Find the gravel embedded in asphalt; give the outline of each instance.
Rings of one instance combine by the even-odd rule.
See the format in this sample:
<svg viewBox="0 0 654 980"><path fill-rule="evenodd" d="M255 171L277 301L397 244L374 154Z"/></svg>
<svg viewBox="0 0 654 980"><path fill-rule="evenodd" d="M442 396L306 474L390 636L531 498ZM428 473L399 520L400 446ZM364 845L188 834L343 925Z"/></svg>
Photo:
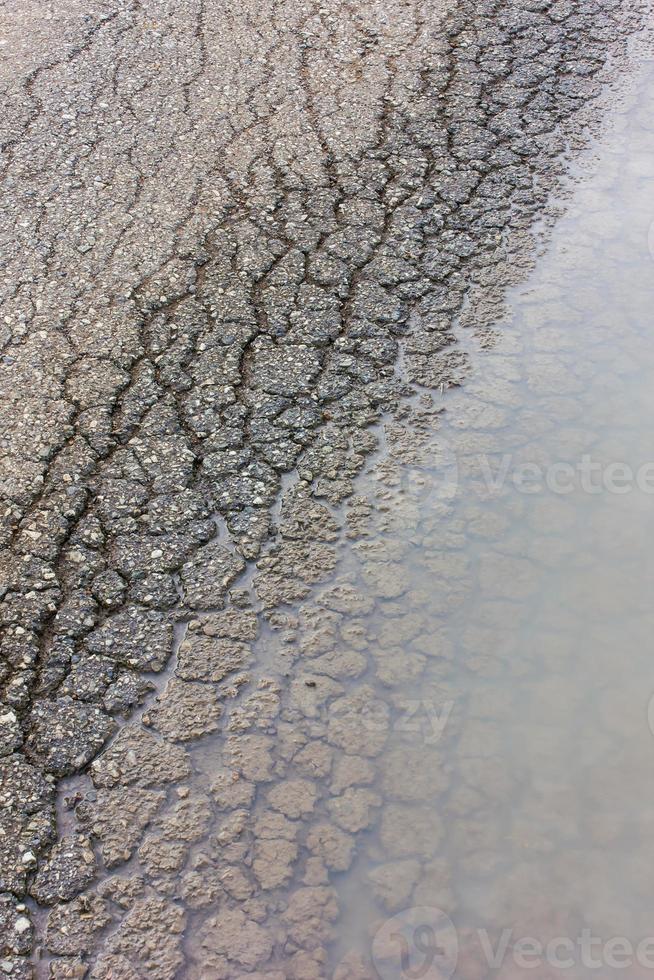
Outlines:
<svg viewBox="0 0 654 980"><path fill-rule="evenodd" d="M1 333L3 540L0 742L2 971L10 977L202 977L321 977L339 909L329 874L349 867L357 840L382 801L365 768L383 744L385 725L361 726L361 706L343 684L366 670L354 632L369 597L335 585L330 608L309 631L313 678L294 676L299 604L334 574L344 521L339 507L378 441L374 425L417 386L438 389L464 382L467 360L452 342L452 322L474 286L480 322L501 308L503 285L531 263L529 231L565 165L562 154L601 85L598 74L639 24L639 11L621 0L511 0L426 4L420 2L223 4L208 0L163 3L61 1L0 12L11 44L2 79L3 268ZM257 648L269 633L289 636L286 670L265 671ZM208 780L200 777L191 746L209 736L223 767ZM369 592L391 600L402 593L402 566L385 565ZM90 772L64 818L57 785ZM351 625L346 656L334 656L329 636L344 616ZM395 836L404 816L398 803L384 814L383 832ZM417 834L432 833L437 816L413 814ZM414 880L409 859L396 869L393 889ZM192 919L195 955L184 944L184 930ZM333 704L328 726L316 722L325 703ZM266 811L252 808L268 782ZM108 874L128 863L130 877Z"/></svg>

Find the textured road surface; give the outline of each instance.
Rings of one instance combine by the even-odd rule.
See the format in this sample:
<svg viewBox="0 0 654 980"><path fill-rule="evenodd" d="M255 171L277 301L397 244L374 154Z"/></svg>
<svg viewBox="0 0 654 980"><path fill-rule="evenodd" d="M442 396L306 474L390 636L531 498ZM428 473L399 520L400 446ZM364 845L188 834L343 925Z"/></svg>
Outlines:
<svg viewBox="0 0 654 980"><path fill-rule="evenodd" d="M593 100L608 56L639 24L635 5L615 0L542 0L302 2L28 0L1 4L2 298L0 382L2 517L0 799L3 807L0 852L1 969L8 977L324 977L339 911L329 874L343 870L373 791L350 788L367 780L354 772L327 791L321 780L334 764L374 757L377 746L362 747L345 705L336 729L320 723L316 705L292 697L298 638L295 608L335 569L340 505L377 440L373 426L415 383L432 389L461 382L466 364L451 343L451 322L473 284L490 316L557 173L578 111ZM357 668L333 659L313 667L322 711ZM279 631L289 651L267 675L258 668L257 637ZM331 611L348 623L363 599L337 589ZM303 656L330 650L319 620ZM370 976L359 960L340 965L340 978ZM203 738L217 761L208 776L198 761ZM337 792L339 820L324 822L329 793Z"/></svg>

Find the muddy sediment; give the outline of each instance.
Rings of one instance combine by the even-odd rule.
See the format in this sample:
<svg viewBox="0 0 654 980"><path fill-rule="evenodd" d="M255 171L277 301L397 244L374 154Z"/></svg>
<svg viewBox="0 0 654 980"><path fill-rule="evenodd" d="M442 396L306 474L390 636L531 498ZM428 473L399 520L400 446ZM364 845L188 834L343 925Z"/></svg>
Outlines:
<svg viewBox="0 0 654 980"><path fill-rule="evenodd" d="M445 635L421 642L421 617L400 615L398 603L408 587L401 549L376 561L377 540L367 528L380 503L352 493L367 459L382 448L413 460L441 410L415 390L441 392L465 381L467 356L454 342L453 325L484 326L501 310L503 289L533 262L530 230L566 165L564 152L599 92L609 57L620 54L643 14L624 4L521 2L438 7L386 4L355 12L339 6L216 11L211 3L146 13L142 6L99 10L68 27L76 42L17 79L3 153L4 177L15 202L3 218L8 238L2 371L5 396L2 723L2 969L7 976L366 978L373 969L360 950L333 960L342 904L333 882L361 853L361 835L376 826L388 858L371 871L371 887L386 913L399 909L418 891L432 905L448 886L432 847L442 833L436 744L413 759L400 746L375 763L405 706L391 694L398 680L419 682L428 657L445 664L451 655ZM458 597L437 554L432 569L447 609ZM381 635L372 635L368 617L380 602L391 615ZM364 558L361 582L342 574L352 548ZM380 479L392 493L393 471L381 462ZM165 123L152 121L161 102L172 107Z"/></svg>

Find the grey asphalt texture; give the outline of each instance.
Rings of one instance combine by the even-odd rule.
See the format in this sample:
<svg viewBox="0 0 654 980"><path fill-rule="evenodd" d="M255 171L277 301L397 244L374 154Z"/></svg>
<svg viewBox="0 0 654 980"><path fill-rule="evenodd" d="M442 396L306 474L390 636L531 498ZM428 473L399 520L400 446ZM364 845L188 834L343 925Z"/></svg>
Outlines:
<svg viewBox="0 0 654 980"><path fill-rule="evenodd" d="M31 0L2 6L2 292L0 386L2 517L0 711L0 970L8 977L172 978L369 976L363 963L326 972L339 909L329 876L345 868L373 791L347 789L366 778L340 782L338 820L314 827L327 793L320 782L337 751L365 763L379 748L355 745L346 724L303 735L299 760L289 744L314 709L293 701L294 656L271 678L257 670L256 642L262 631L286 630L292 648L294 611L335 569L340 508L377 441L375 425L417 387L436 390L462 382L466 366L452 339L452 323L473 286L491 312L499 306L506 267L522 267L528 230L544 206L578 116L598 95L608 59L638 27L640 11L623 0L542 0L299 2ZM208 738L220 765L203 784L191 748ZM352 667L324 667L326 705ZM352 618L366 597L338 593L334 614ZM255 820L253 806L265 783L271 808Z"/></svg>

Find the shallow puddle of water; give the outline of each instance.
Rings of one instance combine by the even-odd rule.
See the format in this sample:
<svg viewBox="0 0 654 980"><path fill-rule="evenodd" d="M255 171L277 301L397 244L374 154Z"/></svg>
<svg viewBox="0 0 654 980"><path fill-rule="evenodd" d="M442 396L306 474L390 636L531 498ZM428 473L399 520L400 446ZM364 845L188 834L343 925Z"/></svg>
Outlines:
<svg viewBox="0 0 654 980"><path fill-rule="evenodd" d="M389 731L378 765L379 820L363 835L354 865L337 884L342 899L338 956L351 965L341 975L356 976L354 951L372 960L381 978L432 978L451 975L458 943L457 976L654 976L654 710L649 702L654 692L654 538L652 527L654 495L654 266L647 241L654 210L653 72L636 100L599 148L528 283L511 290L506 321L499 325L492 347L464 338L471 351L472 377L460 391L415 404L413 418L388 426L388 455L372 470L365 493L375 500L373 515L353 530L354 546L345 572L376 604L363 618L373 667L353 688L371 684L359 737L362 743Z"/></svg>
<svg viewBox="0 0 654 980"><path fill-rule="evenodd" d="M650 122L654 67L644 65L642 82L599 147L585 155L571 198L529 280L508 293L506 317L491 330L460 329L460 350L469 353L470 375L461 389L419 393L383 426L381 446L344 510L325 506L301 511L302 484L289 477L277 519L287 530L239 584L243 594L232 610L203 610L177 627L177 655L157 683L174 694L161 708L154 692L141 726L127 726L93 768L97 786L74 815L60 806L60 826L67 834L91 824L110 874L99 886L115 905L130 909L129 891L147 898L106 927L93 977L116 976L124 950L135 956L145 934L156 975L212 980L267 976L272 980L484 980L491 977L654 977L654 656L654 555L651 517L654 498L654 352L653 303L654 125ZM266 581L267 559L289 564L289 593L268 595L285 584L278 576ZM315 542L295 554L295 521L309 522ZM143 787L157 786L160 767L163 792L131 794L147 755ZM65 788L76 801L90 786L84 776ZM184 934L185 964L177 969L177 940L167 926ZM128 792L114 781L121 765Z"/></svg>

